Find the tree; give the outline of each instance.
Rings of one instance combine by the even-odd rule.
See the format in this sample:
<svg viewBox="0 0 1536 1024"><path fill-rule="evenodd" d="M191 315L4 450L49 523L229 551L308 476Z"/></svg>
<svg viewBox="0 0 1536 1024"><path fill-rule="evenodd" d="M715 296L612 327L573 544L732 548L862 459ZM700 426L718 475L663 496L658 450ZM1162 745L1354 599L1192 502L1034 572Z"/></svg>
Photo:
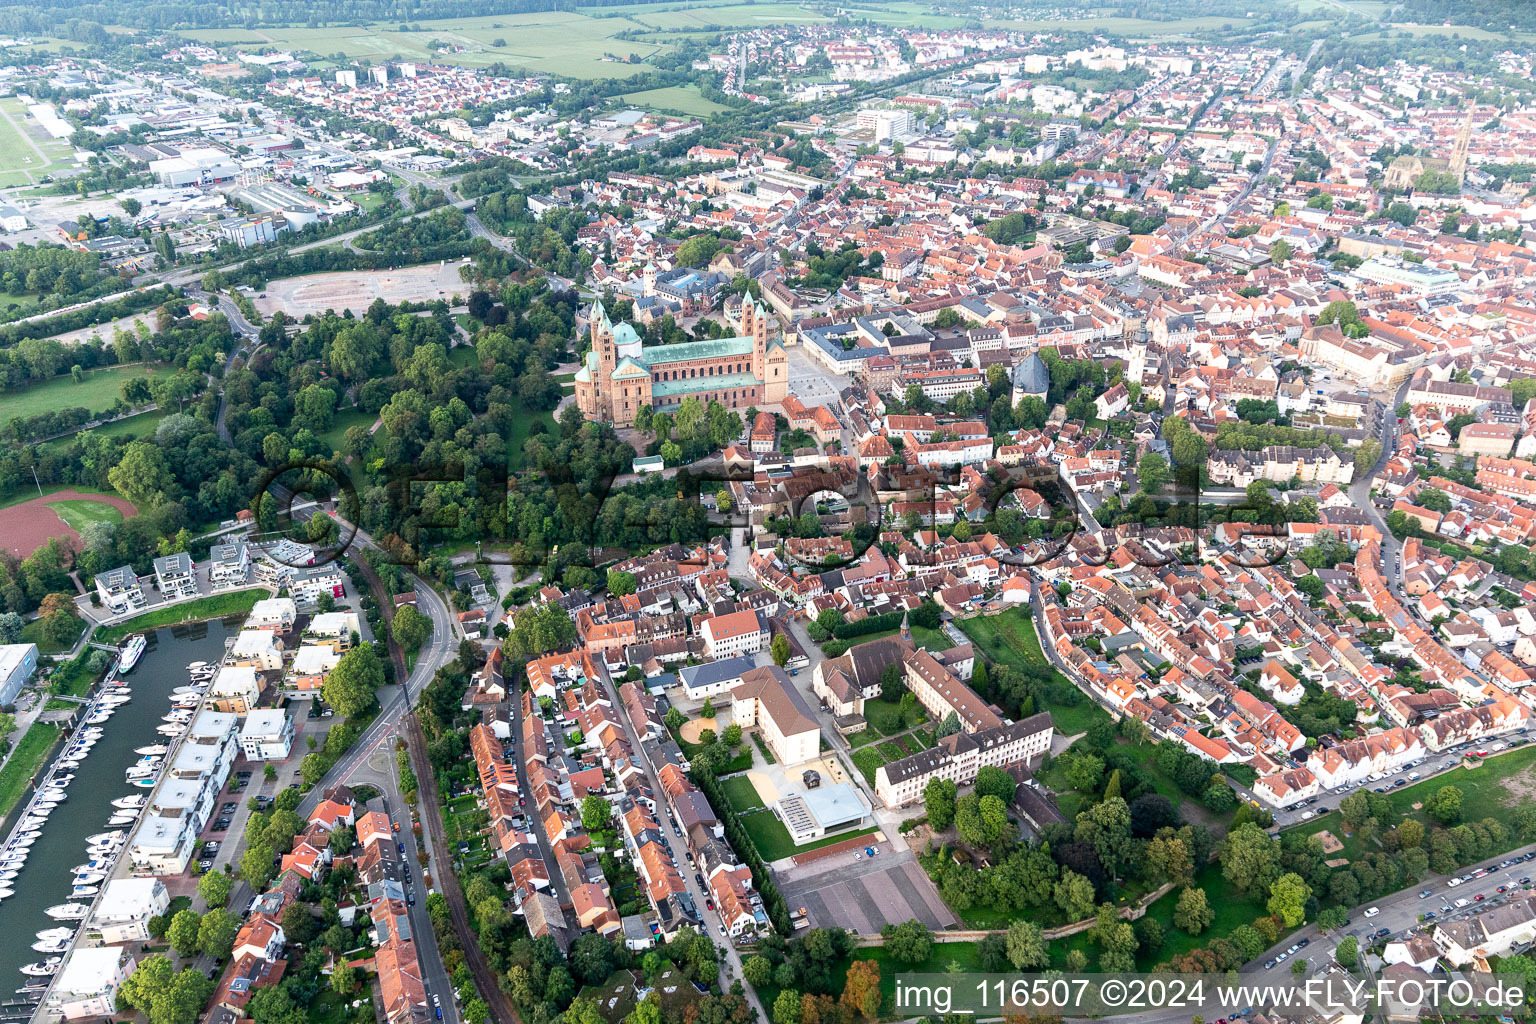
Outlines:
<svg viewBox="0 0 1536 1024"><path fill-rule="evenodd" d="M408 652L415 652L431 637L433 630L431 619L413 606L408 604L397 609L390 627L394 639Z"/></svg>
<svg viewBox="0 0 1536 1024"><path fill-rule="evenodd" d="M1071 870L1063 870L1061 877L1055 885L1053 895L1054 901L1068 921L1076 921L1088 917L1093 911L1095 894L1093 885L1086 877Z"/></svg>
<svg viewBox="0 0 1536 1024"><path fill-rule="evenodd" d="M1104 764L1102 759L1092 754L1074 754L1066 767L1066 779L1074 788L1084 792L1096 791L1103 776Z"/></svg>
<svg viewBox="0 0 1536 1024"><path fill-rule="evenodd" d="M183 956L191 956L197 952L200 926L200 916L189 908L186 908L176 913L172 918L166 934L167 939L175 950Z"/></svg>
<svg viewBox="0 0 1536 1024"><path fill-rule="evenodd" d="M849 967L845 986L840 1002L849 1012L859 1014L873 1021L878 1015L881 1001L880 984L880 965L874 960L855 960Z"/></svg>
<svg viewBox="0 0 1536 1024"><path fill-rule="evenodd" d="M927 927L920 921L914 919L900 924L887 924L881 932L884 947L888 954L899 963L912 967L921 964L927 960L932 946L932 936Z"/></svg>
<svg viewBox="0 0 1536 1024"><path fill-rule="evenodd" d="M1009 924L1005 940L1008 960L1017 970L1043 969L1049 965L1048 943L1040 926L1028 920L1016 919Z"/></svg>
<svg viewBox="0 0 1536 1024"><path fill-rule="evenodd" d="M980 796L995 795L1006 804L1012 800L1016 789L1015 779L1004 769L996 766L988 765L979 769L974 784L974 791Z"/></svg>
<svg viewBox="0 0 1536 1024"><path fill-rule="evenodd" d="M1441 787L1425 799L1423 807L1425 814L1442 825L1457 822L1461 818L1463 797L1462 791L1455 786L1447 785Z"/></svg>
<svg viewBox="0 0 1536 1024"><path fill-rule="evenodd" d="M203 915L198 933L198 946L201 953L219 960L227 959L232 951L233 943L240 927L240 920L224 907L217 907L208 911Z"/></svg>
<svg viewBox="0 0 1536 1024"><path fill-rule="evenodd" d="M221 908L227 905L234 884L231 876L222 871L212 871L203 875L198 881L197 892L209 908Z"/></svg>
<svg viewBox="0 0 1536 1024"><path fill-rule="evenodd" d="M929 825L936 833L945 831L955 822L957 786L953 781L945 779L932 779L924 789L925 809Z"/></svg>
<svg viewBox="0 0 1536 1024"><path fill-rule="evenodd" d="M351 717L364 713L373 705L377 688L385 682L383 665L372 643L363 642L342 656L323 685L322 694L326 702L340 714Z"/></svg>
<svg viewBox="0 0 1536 1024"><path fill-rule="evenodd" d="M637 580L633 573L619 570L609 570L606 583L608 589L611 595L621 597L635 593L637 586Z"/></svg>
<svg viewBox="0 0 1536 1024"><path fill-rule="evenodd" d="M583 800L581 806L581 815L583 827L589 832L598 832L605 831L611 826L612 816L612 803L597 794L589 794Z"/></svg>
<svg viewBox="0 0 1536 1024"><path fill-rule="evenodd" d="M1157 494L1170 478L1170 471L1166 458L1157 452L1149 452L1137 462L1136 473L1143 490L1150 494Z"/></svg>
<svg viewBox="0 0 1536 1024"><path fill-rule="evenodd" d="M747 984L751 985L755 988L761 987L771 982L773 971L773 964L766 958L758 953L744 960L742 966L743 977Z"/></svg>
<svg viewBox="0 0 1536 1024"><path fill-rule="evenodd" d="M135 441L128 445L118 463L109 470L108 479L114 489L140 508L151 507L161 504L175 493L177 488L163 452L158 446L145 441Z"/></svg>
<svg viewBox="0 0 1536 1024"><path fill-rule="evenodd" d="M240 861L240 875L255 892L264 891L273 876L273 848L262 843L253 843L247 849Z"/></svg>
<svg viewBox="0 0 1536 1024"><path fill-rule="evenodd" d="M1219 856L1225 878L1247 895L1254 898L1267 893L1270 885L1279 874L1279 843L1253 822L1245 822L1232 830L1223 842Z"/></svg>
<svg viewBox="0 0 1536 1024"><path fill-rule="evenodd" d="M1269 248L1268 255L1273 263L1282 266L1293 257L1293 249L1289 242L1283 239L1277 239Z"/></svg>
<svg viewBox="0 0 1536 1024"><path fill-rule="evenodd" d="M898 702L907 690L905 682L904 667L901 662L893 662L883 667L880 677L880 687L882 700L892 703Z"/></svg>
<svg viewBox="0 0 1536 1024"><path fill-rule="evenodd" d="M1279 876L1271 886L1269 899L1266 906L1270 913L1282 919L1288 928L1293 928L1300 924L1304 918L1306 905L1311 896L1311 889L1299 874L1292 872Z"/></svg>
<svg viewBox="0 0 1536 1024"><path fill-rule="evenodd" d="M1179 895L1172 918L1173 924L1191 935L1197 936L1206 929L1214 918L1214 912L1209 907L1204 889L1195 887L1186 887Z"/></svg>
<svg viewBox="0 0 1536 1024"><path fill-rule="evenodd" d="M362 983L362 973L360 969L349 964L339 964L332 970L331 981L331 986L334 992L345 998L351 996L358 991Z"/></svg>
<svg viewBox="0 0 1536 1024"><path fill-rule="evenodd" d="M791 647L787 636L782 633L774 634L770 647L771 656L774 664L779 667L784 667L791 655Z"/></svg>
<svg viewBox="0 0 1536 1024"><path fill-rule="evenodd" d="M1347 969L1352 969L1358 961L1358 942L1355 936L1351 935L1341 940L1336 946L1334 956L1336 961L1343 967Z"/></svg>

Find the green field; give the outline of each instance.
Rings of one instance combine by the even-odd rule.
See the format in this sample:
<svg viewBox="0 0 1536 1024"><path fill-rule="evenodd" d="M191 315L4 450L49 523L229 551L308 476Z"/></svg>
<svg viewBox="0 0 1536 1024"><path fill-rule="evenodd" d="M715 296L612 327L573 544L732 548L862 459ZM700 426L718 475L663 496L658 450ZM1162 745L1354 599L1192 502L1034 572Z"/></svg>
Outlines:
<svg viewBox="0 0 1536 1024"><path fill-rule="evenodd" d="M18 741L10 758L0 770L0 816L8 814L23 794L29 781L37 772L59 735L59 728L51 723L35 722Z"/></svg>
<svg viewBox="0 0 1536 1024"><path fill-rule="evenodd" d="M661 88L627 94L621 97L625 102L649 109L701 117L705 117L730 108L702 96L697 88L689 86Z"/></svg>
<svg viewBox="0 0 1536 1024"><path fill-rule="evenodd" d="M355 408L337 412L333 417L331 427L317 437L335 452L341 452L347 430L353 426L370 426L378 419L376 415Z"/></svg>
<svg viewBox="0 0 1536 1024"><path fill-rule="evenodd" d="M1037 671L1049 670L1063 687L1073 685L1058 673L1045 656L1031 619L1024 609L1015 607L995 616L957 620L957 625L987 657L989 661ZM1109 714L1085 694L1080 704L1071 707L1059 705L1047 708L1052 717L1056 730L1068 736L1078 735Z"/></svg>
<svg viewBox="0 0 1536 1024"><path fill-rule="evenodd" d="M1427 826L1433 824L1413 807L1444 786L1454 786L1463 793L1461 821L1476 821L1490 817L1506 822L1510 809L1529 800L1536 791L1536 744L1528 744L1486 759L1476 768L1450 772L1389 792L1389 798L1396 812L1421 821ZM1290 827L1312 834L1325 830L1330 831L1344 844L1341 856L1354 859L1367 852L1353 834L1348 833L1339 812L1335 810L1328 814ZM1512 829L1508 842L1496 854L1523 844L1523 839ZM1430 759L1439 762L1455 755L1441 755Z"/></svg>
<svg viewBox="0 0 1536 1024"><path fill-rule="evenodd" d="M500 63L527 70L581 78L625 77L650 68L642 60L667 47L654 43L613 38L624 31L645 31L649 26L621 17L589 18L573 11L547 12L419 21L420 31L400 32L398 23L308 28L218 29L188 31L188 37L216 45L271 46L326 56L339 53L348 58L390 59L398 58L476 66ZM433 41L459 48L455 50L431 50ZM630 61L603 59L607 54Z"/></svg>
<svg viewBox="0 0 1536 1024"><path fill-rule="evenodd" d="M736 775L722 781L721 785L734 811L739 814L749 811L764 808L764 803L751 781L744 775Z"/></svg>
<svg viewBox="0 0 1536 1024"><path fill-rule="evenodd" d="M69 526L76 531L82 530L87 524L95 522L105 522L119 524L124 520L123 514L115 507L105 502L79 499L51 502L47 505Z"/></svg>
<svg viewBox="0 0 1536 1024"><path fill-rule="evenodd" d="M114 644L131 634L185 622L206 620L248 613L256 601L272 595L265 588L252 588L247 590L201 598L156 609L115 625L98 630L91 639L104 643Z"/></svg>
<svg viewBox="0 0 1536 1024"><path fill-rule="evenodd" d="M53 139L27 112L24 106L14 97L0 98L0 186L28 185L38 182L43 176L70 167L73 161L73 147L66 141Z"/></svg>
<svg viewBox="0 0 1536 1024"><path fill-rule="evenodd" d="M174 370L169 367L150 368L138 364L119 367L102 367L86 372L82 381L76 383L69 374L63 374L19 390L5 392L2 400L7 419L14 417L26 418L61 409L83 407L95 413L108 411L120 396L123 382L137 376L153 378L170 374Z"/></svg>

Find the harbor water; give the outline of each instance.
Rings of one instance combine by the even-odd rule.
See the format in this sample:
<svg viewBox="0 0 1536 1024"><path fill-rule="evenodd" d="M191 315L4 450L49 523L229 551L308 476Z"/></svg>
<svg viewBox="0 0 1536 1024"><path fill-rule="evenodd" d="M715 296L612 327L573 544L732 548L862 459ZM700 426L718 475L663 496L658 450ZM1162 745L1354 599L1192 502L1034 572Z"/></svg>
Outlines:
<svg viewBox="0 0 1536 1024"><path fill-rule="evenodd" d="M196 661L218 662L224 655L226 637L234 635L241 619L165 627L147 635L148 647L135 668L124 677L131 690L131 702L120 706L102 727L104 734L74 772L75 778L66 788L67 800L52 812L17 879L7 884L16 891L0 903L0 1005L19 998L12 993L30 980L20 973L21 966L49 958L31 949L38 931L86 923L51 920L44 911L53 905L71 902L72 868L89 860L87 837L118 829L107 824L115 812L111 801L132 794L148 795L152 790L135 787L125 780L125 771L141 758L134 748L170 741L156 731L171 708L170 693L189 682L187 666ZM15 1011L0 1007L0 1024L14 1018ZM29 787L18 810L33 798L33 790ZM60 743L50 757L50 764L65 747ZM11 828L20 815L13 813L6 827ZM77 902L92 903L96 897L83 897Z"/></svg>

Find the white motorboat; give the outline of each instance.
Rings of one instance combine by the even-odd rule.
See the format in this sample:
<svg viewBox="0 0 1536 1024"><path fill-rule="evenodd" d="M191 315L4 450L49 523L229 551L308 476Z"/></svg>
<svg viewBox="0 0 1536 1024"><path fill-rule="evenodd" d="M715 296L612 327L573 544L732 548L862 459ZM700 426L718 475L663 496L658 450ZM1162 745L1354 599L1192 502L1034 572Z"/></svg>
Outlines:
<svg viewBox="0 0 1536 1024"><path fill-rule="evenodd" d="M36 933L36 938L40 940L49 940L66 939L74 935L75 929L64 927L43 930Z"/></svg>
<svg viewBox="0 0 1536 1024"><path fill-rule="evenodd" d="M104 709L91 715L86 718L86 722L93 724L100 724L106 722L111 716L111 712Z"/></svg>
<svg viewBox="0 0 1536 1024"><path fill-rule="evenodd" d="M14 836L7 846L13 850L29 849L37 840L40 834L33 833L22 836Z"/></svg>
<svg viewBox="0 0 1536 1024"><path fill-rule="evenodd" d="M27 832L40 830L47 820L47 813L40 814L30 814L21 821L17 827L17 832Z"/></svg>
<svg viewBox="0 0 1536 1024"><path fill-rule="evenodd" d="M62 962L62 956L55 956L46 960L28 964L19 969L21 973L30 977L46 977L55 973Z"/></svg>
<svg viewBox="0 0 1536 1024"><path fill-rule="evenodd" d="M122 812L112 816L107 823L110 826L124 826L132 824L137 820L137 815L132 812Z"/></svg>
<svg viewBox="0 0 1536 1024"><path fill-rule="evenodd" d="M122 840L126 837L126 833L119 830L97 834L87 837L87 843L91 845L99 845L107 843L118 842Z"/></svg>
<svg viewBox="0 0 1536 1024"><path fill-rule="evenodd" d="M58 761L55 766L72 770L79 767L79 761L75 759L70 759L66 758Z"/></svg>
<svg viewBox="0 0 1536 1024"><path fill-rule="evenodd" d="M143 634L134 634L120 651L119 664L119 672L126 673L131 671L140 659L147 647L147 642Z"/></svg>
<svg viewBox="0 0 1536 1024"><path fill-rule="evenodd" d="M132 785L141 788L152 788L156 783L156 779L152 778L141 778L132 780Z"/></svg>
<svg viewBox="0 0 1536 1024"><path fill-rule="evenodd" d="M131 782L141 779L153 778L159 773L159 766L134 765L127 769L125 773L126 779Z"/></svg>
<svg viewBox="0 0 1536 1024"><path fill-rule="evenodd" d="M7 887L0 887L0 900L8 898L16 893L14 889Z"/></svg>
<svg viewBox="0 0 1536 1024"><path fill-rule="evenodd" d="M177 737L186 732L186 724L163 724L157 728L157 732L162 735L169 737Z"/></svg>
<svg viewBox="0 0 1536 1024"><path fill-rule="evenodd" d="M32 805L32 810L39 811L51 811L57 808L61 804L57 801L44 801L40 800Z"/></svg>
<svg viewBox="0 0 1536 1024"><path fill-rule="evenodd" d="M89 884L85 885L79 884L74 884L71 894L71 898L80 898L94 896L100 892L100 885Z"/></svg>
<svg viewBox="0 0 1536 1024"><path fill-rule="evenodd" d="M169 723L189 723L195 715L191 709L178 709L170 712L162 717L162 721Z"/></svg>
<svg viewBox="0 0 1536 1024"><path fill-rule="evenodd" d="M59 786L67 785L69 782L73 781L75 777L74 773L68 772L60 774L56 774L50 777L49 781L52 785Z"/></svg>
<svg viewBox="0 0 1536 1024"><path fill-rule="evenodd" d="M14 881L19 875L19 870L4 870L0 872L0 886Z"/></svg>
<svg viewBox="0 0 1536 1024"><path fill-rule="evenodd" d="M164 744L153 744L136 748L134 753L145 756L163 756L169 752L169 747Z"/></svg>
<svg viewBox="0 0 1536 1024"><path fill-rule="evenodd" d="M40 940L32 944L31 948L35 951L46 954L61 954L67 952L71 944L71 938L67 937L62 939L48 940Z"/></svg>
<svg viewBox="0 0 1536 1024"><path fill-rule="evenodd" d="M87 871L76 874L73 879L73 884L77 886L90 885L95 885L105 880L106 876L105 872L97 871Z"/></svg>
<svg viewBox="0 0 1536 1024"><path fill-rule="evenodd" d="M96 872L103 872L110 869L110 864L106 862L106 857L96 858L94 855L92 859L85 864L75 866L72 870L74 874L78 875Z"/></svg>
<svg viewBox="0 0 1536 1024"><path fill-rule="evenodd" d="M47 908L45 912L50 918L57 920L81 920L88 916L90 909L89 904L79 903L66 903Z"/></svg>
<svg viewBox="0 0 1536 1024"><path fill-rule="evenodd" d="M79 735L82 739L89 739L98 740L104 737L104 729L96 727L85 728L80 730Z"/></svg>
<svg viewBox="0 0 1536 1024"><path fill-rule="evenodd" d="M113 800L110 804L114 807L125 809L134 809L143 807L147 801L147 797L141 794L131 794L127 796ZM143 753L151 752L142 747L138 752Z"/></svg>
<svg viewBox="0 0 1536 1024"><path fill-rule="evenodd" d="M67 798L67 793L63 788L57 787L53 787L39 792L39 802L64 802Z"/></svg>

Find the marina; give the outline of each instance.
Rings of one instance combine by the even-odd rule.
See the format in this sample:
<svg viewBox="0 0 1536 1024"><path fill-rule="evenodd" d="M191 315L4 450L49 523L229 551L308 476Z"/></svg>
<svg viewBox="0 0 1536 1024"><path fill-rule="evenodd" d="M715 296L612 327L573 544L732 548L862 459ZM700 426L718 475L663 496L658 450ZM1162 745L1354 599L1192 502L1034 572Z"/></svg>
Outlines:
<svg viewBox="0 0 1536 1024"><path fill-rule="evenodd" d="M8 837L0 849L0 974L12 972L15 1008L0 1005L0 1022L26 1020L58 971L107 879L127 876L119 862L176 738L186 731L192 712L186 708L187 722L161 723L176 688L186 687L190 662L217 663L233 629L215 621L157 630L146 638L131 680L101 686L81 713L80 727L64 741L51 765L37 775L37 786L13 816Z"/></svg>

